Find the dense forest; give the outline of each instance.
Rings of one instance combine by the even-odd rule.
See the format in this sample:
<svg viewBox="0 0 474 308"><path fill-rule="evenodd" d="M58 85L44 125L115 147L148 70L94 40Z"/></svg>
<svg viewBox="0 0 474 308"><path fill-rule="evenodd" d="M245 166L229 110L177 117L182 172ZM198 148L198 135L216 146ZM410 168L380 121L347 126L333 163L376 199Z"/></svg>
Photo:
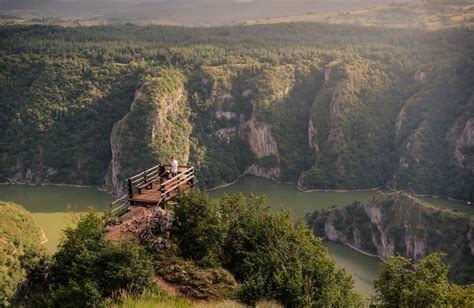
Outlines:
<svg viewBox="0 0 474 308"><path fill-rule="evenodd" d="M134 173L173 155L198 167L199 186L208 188L232 181L242 174L253 174L281 181L298 183L300 189L359 189L387 186L417 193L445 195L466 200L473 200L474 164L472 132L474 128L473 67L474 34L471 30L459 29L436 31L402 30L310 23L200 28L169 26L140 27L132 25L65 28L54 26L4 26L0 28L0 151L0 182L47 182L105 186L117 194L123 190L122 180Z"/></svg>

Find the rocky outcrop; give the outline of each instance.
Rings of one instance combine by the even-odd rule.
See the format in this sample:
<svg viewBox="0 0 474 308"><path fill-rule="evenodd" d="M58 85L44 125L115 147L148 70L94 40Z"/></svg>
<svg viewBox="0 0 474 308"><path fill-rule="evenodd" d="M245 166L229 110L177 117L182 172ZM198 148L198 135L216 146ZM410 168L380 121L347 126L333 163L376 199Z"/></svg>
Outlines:
<svg viewBox="0 0 474 308"><path fill-rule="evenodd" d="M112 158L107 175L105 179L106 187L117 196L121 196L125 189L123 180L137 172L144 170L161 161L168 162L173 155L182 164L187 163L189 154L191 127L189 120L190 111L184 99L184 77L179 71L165 70L157 77L148 77L144 79L143 83L136 92L129 113L114 125L110 140L112 152Z"/></svg>
<svg viewBox="0 0 474 308"><path fill-rule="evenodd" d="M249 142L250 147L253 153L259 158L267 156L272 155L278 156L278 152L277 145L273 137L270 125L265 123L258 122L253 116L249 121L244 123L239 126L239 135Z"/></svg>
<svg viewBox="0 0 474 308"><path fill-rule="evenodd" d="M238 116L236 113L228 111L217 111L216 113L216 117L219 119L225 119L229 120L232 119L239 118L239 114Z"/></svg>
<svg viewBox="0 0 474 308"><path fill-rule="evenodd" d="M471 217L469 226L470 226L467 238L468 238L469 242L469 244L471 255L474 255L474 217Z"/></svg>
<svg viewBox="0 0 474 308"><path fill-rule="evenodd" d="M273 179L275 180L279 178L281 174L281 171L279 167L267 168L269 167L263 167L256 164L253 164L246 168L246 169L244 173L246 175L252 175L260 177L269 179Z"/></svg>
<svg viewBox="0 0 474 308"><path fill-rule="evenodd" d="M306 172L299 177L297 184L300 189L304 190L308 190L316 188L311 184L313 181L311 174L313 169L318 168L319 161L322 148L326 147L326 151L333 153L336 162L335 175L343 177L346 173L344 164L341 160L340 155L346 144L345 139L345 134L343 129L347 111L346 103L344 97L344 91L348 83L346 79L336 81L331 79L333 68L330 67L325 70L325 81L324 86L316 98L315 104L311 113L308 124L308 147L313 150L316 158L315 164ZM323 136L319 136L322 125L327 133ZM317 119L322 119L326 123L319 123ZM325 110L321 110L323 105ZM337 189L335 186L331 188Z"/></svg>
<svg viewBox="0 0 474 308"><path fill-rule="evenodd" d="M237 134L237 128L235 127L228 127L230 128L225 128L218 130L215 134L220 141L225 143L228 144L234 139Z"/></svg>
<svg viewBox="0 0 474 308"><path fill-rule="evenodd" d="M375 206L369 206L368 204L364 204L363 206L366 213L369 218L372 225L375 226L376 230L371 238L372 242L377 249L377 255L378 255L384 258L394 255L394 249L395 251L394 243L393 239L386 235L383 229L384 227L382 223L382 213L380 208ZM355 245L360 244L355 242L354 242Z"/></svg>
<svg viewBox="0 0 474 308"><path fill-rule="evenodd" d="M454 146L453 154L457 163L461 167L466 168L474 172L474 161L468 161L466 156L462 151L465 150L474 148L474 118L470 118L466 123L463 128L461 134L456 139Z"/></svg>
<svg viewBox="0 0 474 308"><path fill-rule="evenodd" d="M167 249L170 247L170 232L173 220L172 215L159 207L146 208L142 207L137 207L131 209L123 215L109 222L106 228L106 239L114 241L127 241L131 240L143 243L145 242L156 250Z"/></svg>
<svg viewBox="0 0 474 308"><path fill-rule="evenodd" d="M7 178L7 182L11 184L34 184L34 175L31 169L22 170L21 166L17 165L17 172L13 175Z"/></svg>
<svg viewBox="0 0 474 308"><path fill-rule="evenodd" d="M279 157L277 144L273 136L271 127L269 124L258 121L255 116L257 105L255 101L252 102L254 111L250 120L249 120L240 124L238 128L238 133L240 137L248 142L251 150L258 159L271 156L276 157L278 164L269 168L260 166L253 164L246 168L245 174L250 174L261 177L272 179L278 179L281 174L279 163Z"/></svg>
<svg viewBox="0 0 474 308"><path fill-rule="evenodd" d="M330 121L331 125L327 142L332 146L335 151L340 151L344 144L344 134L341 123L344 121L346 110L344 107L344 97L342 93L348 81L341 81L335 88L332 94L332 98L330 103L329 108Z"/></svg>
<svg viewBox="0 0 474 308"><path fill-rule="evenodd" d="M317 129L315 123L314 123L312 118L310 118L308 126L308 143L310 148L315 151L316 155L319 151L319 147L316 139L317 135Z"/></svg>
<svg viewBox="0 0 474 308"><path fill-rule="evenodd" d="M421 82L425 80L427 78L428 74L420 70L417 70L414 76L414 80L417 82Z"/></svg>
<svg viewBox="0 0 474 308"><path fill-rule="evenodd" d="M228 83L237 88L242 85L232 84L230 79L224 78L226 85L223 85L223 79L212 80L209 100L212 104L214 112L211 114L212 119L206 119L206 121L214 122L214 118L222 122L217 123L225 123L212 134L223 144L228 145L236 140L243 140L249 147L250 152L254 155L255 161L244 167L242 174L250 174L275 180L279 179L281 175L280 162L277 143L272 130L272 125L265 121L264 117L261 117L261 111L266 108L274 102L282 99L290 93L294 86L294 82L291 78L287 80L284 76L277 75L278 81L281 81L276 88L268 89L255 89L252 87L244 87L236 94L232 95ZM242 113L237 105L243 103L236 100L245 101L250 107L246 114ZM275 158L274 164L262 164L258 161L269 157ZM264 71L262 78L276 78L271 69L270 72ZM278 71L282 70L286 72L286 67L275 69ZM229 123L235 123L235 125L228 127Z"/></svg>
<svg viewBox="0 0 474 308"><path fill-rule="evenodd" d="M375 254L384 259L399 254L417 261L421 259L431 252L442 251L447 253L448 262L453 268L451 279L466 282L466 277L471 277L469 281L472 282L474 278L474 218L467 215L440 209L426 203L414 197L400 193L385 194L381 193L361 203L357 202L347 207L329 210L321 213L316 212L306 218L317 236L344 243L369 254Z"/></svg>

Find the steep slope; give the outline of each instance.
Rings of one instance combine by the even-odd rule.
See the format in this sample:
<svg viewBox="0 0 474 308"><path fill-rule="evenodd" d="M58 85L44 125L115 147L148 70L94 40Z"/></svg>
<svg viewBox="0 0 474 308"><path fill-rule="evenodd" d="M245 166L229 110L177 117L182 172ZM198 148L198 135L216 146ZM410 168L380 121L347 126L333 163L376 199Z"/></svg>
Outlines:
<svg viewBox="0 0 474 308"><path fill-rule="evenodd" d="M347 244L365 252L377 255L384 259L394 255L400 254L417 261L432 252L441 251L447 253L447 260L450 267L450 279L462 283L472 283L474 275L474 217L434 207L418 199L401 193L380 194L361 203L357 202L348 207L329 210L321 213L316 212L307 216L308 222L313 228L316 235Z"/></svg>
<svg viewBox="0 0 474 308"><path fill-rule="evenodd" d="M25 281L26 277L26 268L31 259L36 257L42 251L41 242L46 240L44 234L39 226L34 221L30 213L20 206L10 202L0 202L0 278L0 306L8 305L8 299L14 295L21 283Z"/></svg>
<svg viewBox="0 0 474 308"><path fill-rule="evenodd" d="M243 174L252 174L283 182L298 183L299 189L365 189L385 186L417 193L442 195L474 201L474 147L473 96L474 64L472 60L474 32L462 29L434 32L390 30L317 24L195 29L168 27L95 27L89 28L3 27L0 32L6 43L1 46L0 124L0 181L11 183L62 183L103 186L116 193L122 193L122 179L161 160L167 161L173 155L198 167L199 186L210 188L234 181Z"/></svg>
<svg viewBox="0 0 474 308"><path fill-rule="evenodd" d="M136 90L134 99L131 105L130 111L127 115L114 125L111 136L112 158L107 176L105 181L115 194L122 195L125 190L124 180L138 170L143 170L155 165L160 161L167 162L174 156L181 164L185 164L188 160L190 145L191 124L189 122L190 111L184 99L185 92L184 85L184 76L177 70L163 70L156 71L156 76L148 76L143 78L140 87Z"/></svg>

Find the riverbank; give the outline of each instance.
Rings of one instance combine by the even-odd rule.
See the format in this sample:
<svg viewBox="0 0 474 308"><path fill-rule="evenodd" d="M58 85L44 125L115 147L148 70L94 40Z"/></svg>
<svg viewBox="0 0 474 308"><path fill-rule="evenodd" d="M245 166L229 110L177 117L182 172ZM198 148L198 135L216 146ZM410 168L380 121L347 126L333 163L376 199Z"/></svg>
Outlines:
<svg viewBox="0 0 474 308"><path fill-rule="evenodd" d="M106 192L106 191L103 187L97 186L79 185L75 184L55 183L42 182L33 184L34 183L20 182L11 183L9 182L2 182L1 184L0 182L0 186L29 186L33 187L38 186L53 186L66 187L87 188L96 188L97 190Z"/></svg>
<svg viewBox="0 0 474 308"><path fill-rule="evenodd" d="M401 190L396 190L389 186L382 187L380 186L371 188L355 189L316 189L304 190L301 186L294 182L283 182L277 181L271 178L266 178L244 173L239 176L235 181L228 183L223 184L213 188L206 189L207 192L210 192L229 187L233 185L238 183L241 179L247 176L252 176L263 179L268 180L276 184L289 185L295 185L297 190L306 193L322 192L325 193L346 193L369 192L374 192L379 191L383 192L385 189L391 192L400 192L405 193L412 196L420 198L428 198L443 199L454 202L460 203L466 205L474 205L471 201L466 200L454 199L447 196L441 195L418 194Z"/></svg>
<svg viewBox="0 0 474 308"><path fill-rule="evenodd" d="M373 257L378 259L383 262L386 262L386 260L376 254L372 254L364 251L348 243L337 241L332 241L325 237L323 237L322 240L327 241L334 243L338 243L346 246L364 255L369 257Z"/></svg>
<svg viewBox="0 0 474 308"><path fill-rule="evenodd" d="M462 203L468 205L473 205L472 201L458 199L454 199L449 197L450 196L442 195L429 195L418 194L401 190L394 189L387 185L386 188L387 189L392 192L403 193L416 197L420 198L424 198L428 197L438 199L443 199L448 200L454 202Z"/></svg>
<svg viewBox="0 0 474 308"><path fill-rule="evenodd" d="M380 187L371 188L363 189L354 189L350 190L346 189L317 189L305 190L303 189L298 185L296 186L298 190L305 193L320 192L331 192L342 193L361 192L371 192L380 190Z"/></svg>

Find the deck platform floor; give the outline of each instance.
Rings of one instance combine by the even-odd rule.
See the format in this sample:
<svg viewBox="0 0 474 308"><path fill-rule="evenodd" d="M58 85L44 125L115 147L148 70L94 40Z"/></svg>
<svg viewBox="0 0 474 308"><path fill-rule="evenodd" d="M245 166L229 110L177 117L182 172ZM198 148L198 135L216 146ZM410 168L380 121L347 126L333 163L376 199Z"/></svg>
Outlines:
<svg viewBox="0 0 474 308"><path fill-rule="evenodd" d="M160 189L160 183L152 183L150 188L143 188L140 194L134 194L133 197L129 200L131 205L157 205L164 201L165 202L173 198L178 194L178 190L185 191L193 186L190 184L182 184L179 188L172 191L166 196L162 196Z"/></svg>

